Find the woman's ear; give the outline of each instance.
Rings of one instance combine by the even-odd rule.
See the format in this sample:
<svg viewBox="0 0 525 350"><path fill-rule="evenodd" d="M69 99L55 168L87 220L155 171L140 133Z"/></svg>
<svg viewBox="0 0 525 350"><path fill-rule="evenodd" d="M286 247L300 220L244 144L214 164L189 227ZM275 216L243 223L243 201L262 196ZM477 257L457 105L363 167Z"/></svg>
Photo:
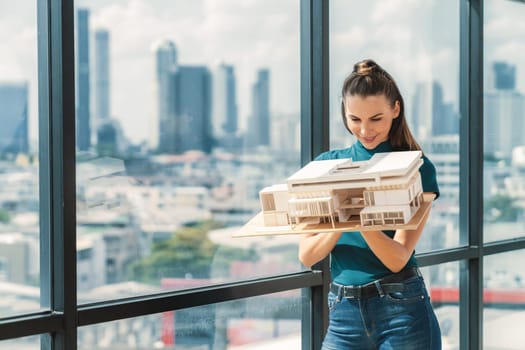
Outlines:
<svg viewBox="0 0 525 350"><path fill-rule="evenodd" d="M394 114L394 119L398 117L399 117L400 113L400 104L399 100L396 100L394 104L393 110Z"/></svg>

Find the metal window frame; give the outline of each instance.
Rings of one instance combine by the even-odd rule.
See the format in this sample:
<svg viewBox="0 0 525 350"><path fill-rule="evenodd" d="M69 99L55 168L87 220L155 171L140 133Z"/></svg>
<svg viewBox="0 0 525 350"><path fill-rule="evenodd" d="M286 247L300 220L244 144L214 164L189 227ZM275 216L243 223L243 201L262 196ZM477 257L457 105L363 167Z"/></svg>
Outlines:
<svg viewBox="0 0 525 350"><path fill-rule="evenodd" d="M460 243L466 243L473 256L466 257L460 263L460 349L481 349L483 334L483 178L483 44L483 0L461 0L460 5L460 157Z"/></svg>
<svg viewBox="0 0 525 350"><path fill-rule="evenodd" d="M77 302L76 293L76 209L75 142L75 85L74 44L74 1L64 1L42 0L37 3L38 14L39 86L39 126L40 218L41 250L41 305L50 309L51 315L61 315L62 328L41 337L41 347L47 349L75 349L77 345L77 321L76 316Z"/></svg>
<svg viewBox="0 0 525 350"><path fill-rule="evenodd" d="M301 88L301 160L302 164L309 162L317 155L329 148L329 0L301 0L300 16ZM325 301L325 296L328 292L330 279L329 268L329 259L326 258L312 267L313 271L320 271L322 275L322 283L316 286L311 287L307 294L311 303L303 310L302 331L302 349L320 349L325 332L328 326L328 311Z"/></svg>
<svg viewBox="0 0 525 350"><path fill-rule="evenodd" d="M326 328L328 312L324 297L329 283L328 259L316 265L312 271L305 271L182 291L176 291L82 305L76 305L76 200L75 147L74 0L38 0L39 102L41 273L41 303L43 311L0 319L0 340L42 334L42 349L76 349L78 327L185 308L204 305L302 288L310 301L304 308L302 332L302 349L319 349ZM486 243L483 242L482 189L483 148L483 0L459 0L460 12L460 179L460 246L416 255L422 267L451 262L460 262L460 349L482 348L483 327L482 322L483 256L525 249L525 237ZM301 160L303 164L329 147L329 92L328 88L329 64L329 0L300 0L301 33Z"/></svg>

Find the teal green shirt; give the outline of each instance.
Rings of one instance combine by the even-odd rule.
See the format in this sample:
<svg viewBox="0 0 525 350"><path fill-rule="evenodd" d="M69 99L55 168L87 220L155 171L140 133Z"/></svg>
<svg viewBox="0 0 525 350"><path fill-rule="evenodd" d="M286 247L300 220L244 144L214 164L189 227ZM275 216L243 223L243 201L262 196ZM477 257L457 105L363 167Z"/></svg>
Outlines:
<svg viewBox="0 0 525 350"><path fill-rule="evenodd" d="M391 272L373 253L362 236L359 232L347 232L343 233L330 254L330 263L332 279L336 283L344 285L359 285L367 283L383 277L391 273ZM375 153L392 151L392 147L389 141L385 141L372 150L368 150L358 141L350 147L344 149L332 150L320 154L315 160L320 160L350 158L355 161L369 160ZM423 192L434 192L437 198L439 194L435 167L429 159L423 156L424 163L419 169L422 180ZM406 266L417 266L417 262L413 253ZM382 231L392 238L394 235L395 231Z"/></svg>

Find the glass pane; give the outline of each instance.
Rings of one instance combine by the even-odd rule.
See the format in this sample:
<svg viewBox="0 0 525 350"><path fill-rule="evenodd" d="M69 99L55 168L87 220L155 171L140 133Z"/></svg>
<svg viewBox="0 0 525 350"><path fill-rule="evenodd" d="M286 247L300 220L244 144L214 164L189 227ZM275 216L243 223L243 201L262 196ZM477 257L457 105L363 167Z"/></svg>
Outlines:
<svg viewBox="0 0 525 350"><path fill-rule="evenodd" d="M1 126L0 131L0 317L4 317L34 311L40 309L40 260L38 154L38 86L36 1L7 2L3 1L0 5L0 121Z"/></svg>
<svg viewBox="0 0 525 350"><path fill-rule="evenodd" d="M0 341L0 350L14 350L12 349L21 350L41 350L41 345L40 336L32 336L30 337L26 337L14 339Z"/></svg>
<svg viewBox="0 0 525 350"><path fill-rule="evenodd" d="M218 350L301 349L301 311L308 308L309 300L301 295L301 289L286 292L191 308L140 317L80 328L78 338L79 350L118 349L122 350L131 349Z"/></svg>
<svg viewBox="0 0 525 350"><path fill-rule="evenodd" d="M111 1L77 0L76 4L77 116L78 282L79 302L195 286L302 270L297 258L297 237L275 238L231 238L234 233L260 210L258 193L263 187L282 182L300 167L299 136L300 123L299 82L299 1L254 1L240 5L235 1Z"/></svg>
<svg viewBox="0 0 525 350"><path fill-rule="evenodd" d="M484 258L484 286L483 297L484 301L483 320L483 344L486 349L525 349L525 336L522 325L525 321L525 274L522 267L525 262L525 251L516 251L507 253L488 256Z"/></svg>
<svg viewBox="0 0 525 350"><path fill-rule="evenodd" d="M405 116L412 132L425 153L436 167L440 196L434 203L431 215L417 249L420 252L454 246L459 244L459 103L458 83L459 65L459 3L455 1L415 1L404 3L402 7L386 5L384 1L335 0L330 2L330 144L332 149L349 147L356 140L344 127L340 113L341 89L345 77L351 73L354 63L367 58L373 59L390 73L397 82L405 103Z"/></svg>
<svg viewBox="0 0 525 350"><path fill-rule="evenodd" d="M435 312L439 322L442 336L442 348L449 350L459 350L459 263L455 262L427 267L421 269Z"/></svg>
<svg viewBox="0 0 525 350"><path fill-rule="evenodd" d="M484 131L484 167L483 171L484 191L484 241L491 241L512 238L525 235L524 205L525 191L525 141L524 137L525 123L525 27L514 25L525 16L525 6L517 1L485 1L484 20Z"/></svg>

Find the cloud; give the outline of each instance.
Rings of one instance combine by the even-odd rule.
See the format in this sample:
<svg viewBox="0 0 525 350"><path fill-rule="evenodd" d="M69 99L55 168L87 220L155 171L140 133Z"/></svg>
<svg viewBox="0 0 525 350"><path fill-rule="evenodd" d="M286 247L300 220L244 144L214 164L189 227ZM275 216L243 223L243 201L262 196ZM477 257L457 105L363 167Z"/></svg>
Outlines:
<svg viewBox="0 0 525 350"><path fill-rule="evenodd" d="M372 8L368 15L375 23L388 23L392 24L397 23L401 23L405 21L411 21L415 15L422 15L416 12L432 3L432 1L412 0L390 0L388 1L381 1L375 2L374 6L368 6Z"/></svg>

